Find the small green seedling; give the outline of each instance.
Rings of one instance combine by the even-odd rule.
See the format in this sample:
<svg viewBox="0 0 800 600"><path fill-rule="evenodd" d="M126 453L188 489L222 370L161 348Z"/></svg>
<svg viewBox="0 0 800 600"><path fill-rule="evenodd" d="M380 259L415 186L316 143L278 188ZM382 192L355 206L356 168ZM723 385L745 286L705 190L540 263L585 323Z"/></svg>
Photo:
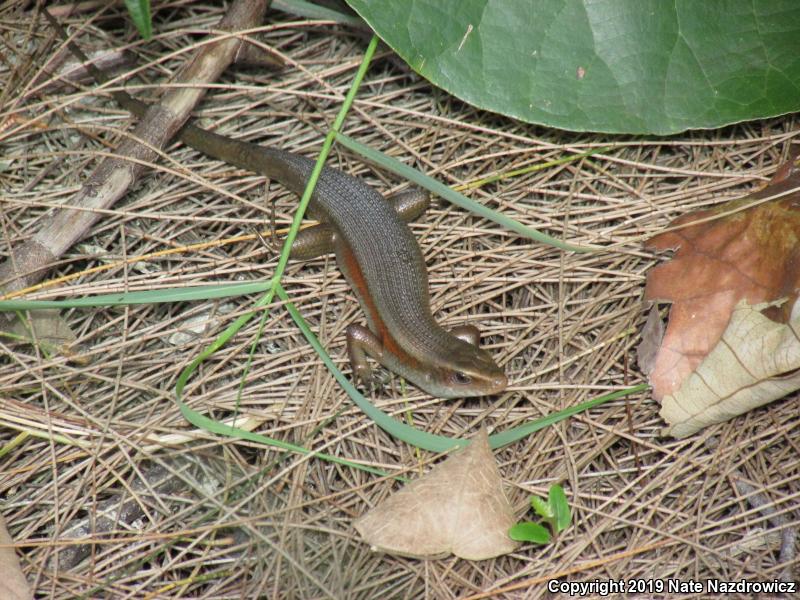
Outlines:
<svg viewBox="0 0 800 600"><path fill-rule="evenodd" d="M128 10L129 15L134 23L143 39L150 39L152 35L152 25L150 4L150 0L125 0L125 4Z"/></svg>
<svg viewBox="0 0 800 600"><path fill-rule="evenodd" d="M531 506L541 519L550 526L550 531L541 524L528 521L518 523L509 529L508 535L516 541L529 542L540 544L548 544L551 540L551 531L553 537L569 526L571 519L570 509L563 488L557 484L550 487L547 501L534 495L530 497Z"/></svg>

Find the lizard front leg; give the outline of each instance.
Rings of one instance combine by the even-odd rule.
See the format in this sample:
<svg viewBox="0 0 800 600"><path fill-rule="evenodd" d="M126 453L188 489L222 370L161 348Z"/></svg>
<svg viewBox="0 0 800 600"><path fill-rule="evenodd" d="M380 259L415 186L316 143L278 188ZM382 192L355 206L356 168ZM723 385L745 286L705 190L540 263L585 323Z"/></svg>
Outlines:
<svg viewBox="0 0 800 600"><path fill-rule="evenodd" d="M367 360L368 355L383 365L384 351L381 341L367 328L361 325L351 324L346 329L347 349L355 381L360 381L371 391L375 385L382 382L377 380Z"/></svg>

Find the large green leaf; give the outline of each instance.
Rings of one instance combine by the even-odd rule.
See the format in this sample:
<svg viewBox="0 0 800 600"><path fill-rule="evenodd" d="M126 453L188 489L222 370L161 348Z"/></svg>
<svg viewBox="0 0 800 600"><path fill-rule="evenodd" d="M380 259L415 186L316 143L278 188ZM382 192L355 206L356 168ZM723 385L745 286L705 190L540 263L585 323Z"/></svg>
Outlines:
<svg viewBox="0 0 800 600"><path fill-rule="evenodd" d="M669 134L692 128L708 128L750 119L779 115L800 109L800 1L793 0L348 0L349 4L418 72L435 84L474 105L526 121L572 130Z"/></svg>

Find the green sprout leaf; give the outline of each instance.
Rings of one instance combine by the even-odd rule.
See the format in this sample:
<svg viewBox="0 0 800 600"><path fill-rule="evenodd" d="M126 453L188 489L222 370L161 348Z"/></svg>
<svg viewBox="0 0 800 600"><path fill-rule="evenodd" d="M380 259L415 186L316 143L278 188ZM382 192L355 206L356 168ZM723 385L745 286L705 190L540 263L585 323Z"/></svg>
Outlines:
<svg viewBox="0 0 800 600"><path fill-rule="evenodd" d="M564 490L558 485L553 485L549 490L549 494L548 503L554 515L554 522L550 524L555 526L555 532L559 532L565 529L569 526L571 519L571 513Z"/></svg>
<svg viewBox="0 0 800 600"><path fill-rule="evenodd" d="M142 38L149 39L152 35L152 29L150 5L150 0L125 0L125 4L128 11Z"/></svg>
<svg viewBox="0 0 800 600"><path fill-rule="evenodd" d="M508 534L513 540L523 542L528 542L540 544L545 544L549 543L551 538L550 534L545 527L537 523L529 522L524 522L516 524L510 528Z"/></svg>
<svg viewBox="0 0 800 600"><path fill-rule="evenodd" d="M537 514L542 518L549 521L554 518L554 513L549 503L545 500L537 496L530 496L530 502L532 507Z"/></svg>

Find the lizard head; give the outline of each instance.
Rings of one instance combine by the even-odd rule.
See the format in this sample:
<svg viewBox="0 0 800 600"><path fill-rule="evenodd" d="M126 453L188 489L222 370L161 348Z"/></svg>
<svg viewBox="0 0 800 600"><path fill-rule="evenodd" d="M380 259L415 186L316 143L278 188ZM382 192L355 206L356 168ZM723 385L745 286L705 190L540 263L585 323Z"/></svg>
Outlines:
<svg viewBox="0 0 800 600"><path fill-rule="evenodd" d="M428 373L427 380L423 388L431 394L445 398L478 396L495 394L505 389L508 384L508 379L502 368L497 365L488 352L474 345L454 337L446 361Z"/></svg>

